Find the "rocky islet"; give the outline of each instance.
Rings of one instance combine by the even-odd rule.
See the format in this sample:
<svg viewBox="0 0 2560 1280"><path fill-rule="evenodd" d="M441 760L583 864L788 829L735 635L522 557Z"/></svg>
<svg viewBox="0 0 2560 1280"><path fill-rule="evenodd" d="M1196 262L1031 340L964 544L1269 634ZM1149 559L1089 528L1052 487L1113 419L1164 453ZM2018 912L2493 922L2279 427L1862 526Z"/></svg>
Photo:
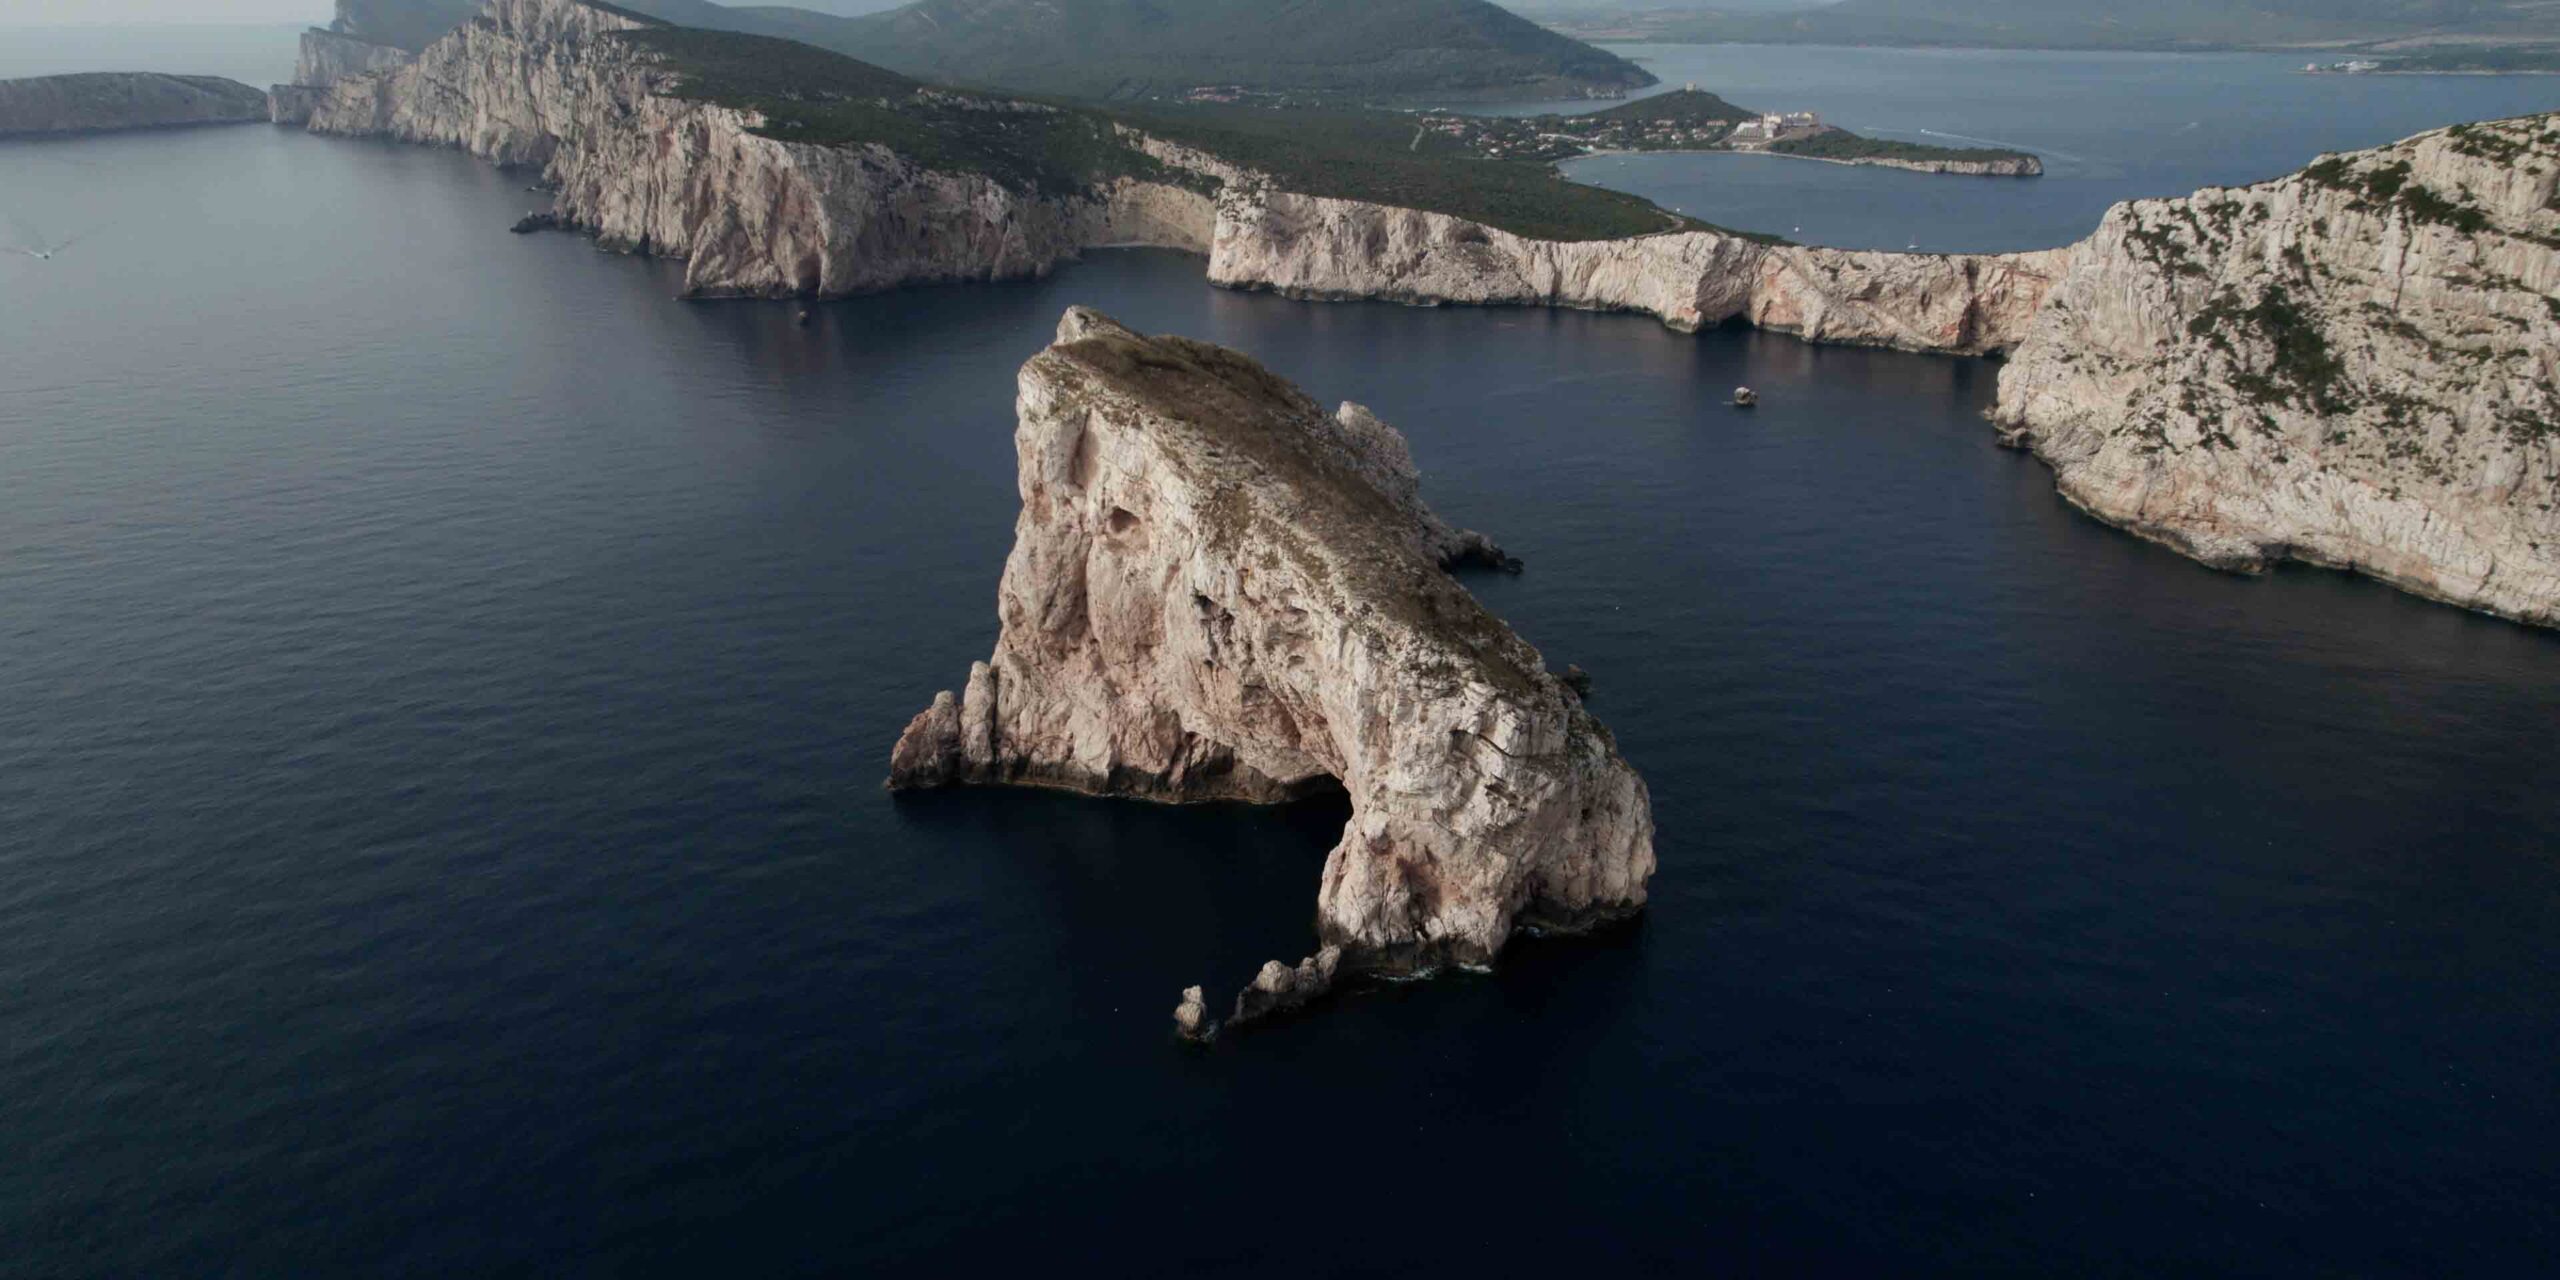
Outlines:
<svg viewBox="0 0 2560 1280"><path fill-rule="evenodd" d="M1640 910L1655 863L1647 788L1579 697L1447 571L1486 540L1451 528L1420 502L1418 474L1400 435L1355 404L1330 412L1241 354L1177 337L1145 337L1079 308L1020 373L1016 442L1022 510L999 592L997 650L909 725L892 752L890 786L911 791L959 784L1039 786L1165 802L1278 802L1337 789L1348 793L1353 813L1322 874L1317 899L1319 951L1294 966L1274 961L1237 1001L1231 1026L1308 1004L1349 972L1411 973L1490 964L1519 927L1582 929ZM1206 1035L1206 1013L1181 1019Z"/></svg>

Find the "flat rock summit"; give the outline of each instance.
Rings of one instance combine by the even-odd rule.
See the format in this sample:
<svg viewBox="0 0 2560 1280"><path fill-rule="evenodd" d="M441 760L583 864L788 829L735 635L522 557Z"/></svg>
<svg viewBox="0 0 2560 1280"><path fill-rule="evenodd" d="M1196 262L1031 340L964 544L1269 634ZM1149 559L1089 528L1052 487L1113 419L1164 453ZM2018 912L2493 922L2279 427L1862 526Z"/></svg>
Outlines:
<svg viewBox="0 0 2560 1280"><path fill-rule="evenodd" d="M1582 929L1639 910L1656 863L1648 789L1577 696L1446 570L1453 561L1498 555L1482 537L1454 530L1420 503L1416 470L1401 436L1355 404L1328 414L1297 388L1233 351L1178 337L1144 337L1095 312L1076 308L1020 374L1016 440L1022 510L999 592L997 650L909 725L893 751L890 786L905 790L963 784L1032 785L1160 801L1278 801L1343 788L1354 812L1322 875L1316 907L1320 950L1294 967L1274 960L1238 1000L1234 1023L1311 1000L1344 973L1488 965L1518 928ZM1188 1033L1207 1034L1204 1004L1195 990L1179 1015Z"/></svg>
<svg viewBox="0 0 2560 1280"><path fill-rule="evenodd" d="M134 72L99 72L0 80L0 137L37 136L261 122L270 118L266 92L220 77Z"/></svg>

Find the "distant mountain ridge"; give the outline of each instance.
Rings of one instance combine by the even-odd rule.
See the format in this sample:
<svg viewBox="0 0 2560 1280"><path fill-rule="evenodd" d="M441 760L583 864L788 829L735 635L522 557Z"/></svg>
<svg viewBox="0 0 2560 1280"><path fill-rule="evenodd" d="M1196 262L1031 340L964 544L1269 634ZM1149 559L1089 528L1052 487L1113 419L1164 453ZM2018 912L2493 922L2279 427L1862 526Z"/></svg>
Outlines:
<svg viewBox="0 0 2560 1280"><path fill-rule="evenodd" d="M1655 83L1652 76L1626 60L1553 32L1484 0L924 0L904 8L857 21L864 30L845 51L926 78L1095 98L1142 97L1201 86L1356 95L1509 94L1610 95Z"/></svg>
<svg viewBox="0 0 2560 1280"><path fill-rule="evenodd" d="M1234 87L1252 92L1354 98L1614 96L1655 82L1637 65L1480 0L928 0L862 18L785 6L727 6L704 0L621 0L618 8L676 25L797 40L936 82L1081 98L1120 99L1167 96L1203 86ZM333 34L414 52L476 14L479 0L338 0Z"/></svg>
<svg viewBox="0 0 2560 1280"><path fill-rule="evenodd" d="M2560 6L2530 0L2158 0L2134 6L2111 0L1851 0L1790 13L1748 13L1696 8L1666 9L1660 0L1624 0L1600 14L1581 4L1555 20L1560 29L1585 34L1665 40L2021 47L2155 49L2315 46L2403 42L2560 41Z"/></svg>

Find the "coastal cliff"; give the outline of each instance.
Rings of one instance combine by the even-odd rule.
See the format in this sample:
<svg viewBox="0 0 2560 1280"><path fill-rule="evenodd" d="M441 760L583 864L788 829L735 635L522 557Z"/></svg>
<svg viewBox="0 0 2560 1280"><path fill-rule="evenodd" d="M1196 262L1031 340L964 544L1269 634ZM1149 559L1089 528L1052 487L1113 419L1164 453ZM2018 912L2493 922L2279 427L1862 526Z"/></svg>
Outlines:
<svg viewBox="0 0 2560 1280"><path fill-rule="evenodd" d="M327 29L313 28L301 34L294 86L324 89L347 77L395 68L412 61L416 52L391 45L377 43Z"/></svg>
<svg viewBox="0 0 2560 1280"><path fill-rule="evenodd" d="M2438 130L2382 149L2328 158L2282 181L2118 206L2092 239L2075 248L2051 300L2002 374L1996 418L2005 436L2051 464L2063 495L2092 514L2217 566L2249 571L2285 559L2355 570L2423 595L2541 625L2560 625L2560 173L2560 114Z"/></svg>
<svg viewBox="0 0 2560 1280"><path fill-rule="evenodd" d="M1974 355L2005 350L2020 340L2065 264L2065 251L1989 256L1916 255L1806 248L1715 232L1672 232L1630 239L1568 242L1531 239L1444 215L1232 184L1221 198L1209 272L1213 283L1309 298L1378 299L1416 303L1550 305L1644 313L1689 332L1734 320L1816 341Z"/></svg>
<svg viewBox="0 0 2560 1280"><path fill-rule="evenodd" d="M475 0L338 0L336 15L330 26L309 28L301 34L294 82L271 87L269 94L270 118L277 124L305 125L326 99L328 89L343 79L398 68L413 60L420 49L470 20L478 9Z"/></svg>
<svg viewBox="0 0 2560 1280"><path fill-rule="evenodd" d="M765 113L688 96L683 77L635 35L659 24L583 0L494 0L482 14L404 65L340 79L309 110L313 131L459 146L497 162L543 168L563 224L592 232L605 246L685 259L687 293L698 296L833 296L917 283L1035 278L1092 246L1151 245L1207 254L1212 282L1313 298L1379 298L1419 303L1554 305L1644 312L1688 330L1736 319L1818 340L1961 353L2000 351L2013 343L2062 260L2057 253L1952 258L1781 247L1726 233L1684 232L1608 241L1539 241L1452 216L1287 192L1269 178L1204 152L1117 128L1118 145L1140 160L1072 182L1037 183L917 158L931 147L795 140ZM897 91L966 112L973 124L1012 116L1033 129L1061 116L1055 107L914 86Z"/></svg>
<svg viewBox="0 0 2560 1280"><path fill-rule="evenodd" d="M2040 159L2032 156L1987 160L1911 159L1872 156L1834 161L1838 163L1894 168L1923 173L1968 176L2030 178L2043 176L2044 168ZM1823 159L1828 157L1806 156L1798 158Z"/></svg>
<svg viewBox="0 0 2560 1280"><path fill-rule="evenodd" d="M268 119L267 97L261 90L224 78L146 73L103 72L60 75L0 81L0 136L33 136L257 122Z"/></svg>
<svg viewBox="0 0 2560 1280"><path fill-rule="evenodd" d="M1000 641L958 695L945 692L905 730L892 756L891 786L1034 785L1161 801L1277 801L1341 787L1354 812L1320 879L1317 919L1322 950L1296 967L1274 963L1238 1003L1245 1018L1315 996L1338 972L1489 964L1518 926L1582 927L1639 909L1654 862L1648 792L1598 723L1538 656L1443 569L1486 545L1428 512L1403 438L1356 405L1328 415L1302 392L1235 352L1175 337L1144 338L1095 313L1077 308L1019 376L1017 445L1022 508L999 594Z"/></svg>
<svg viewBox="0 0 2560 1280"><path fill-rule="evenodd" d="M1204 245L1210 213L1206 197L1179 187L1121 179L1056 193L981 172L936 167L883 144L829 145L765 137L760 114L683 96L680 77L645 45L619 37L660 25L623 11L573 0L492 0L483 13L403 66L339 81L309 116L313 131L457 146L499 163L542 168L563 224L591 232L607 247L685 259L689 296L834 296L920 283L1028 278L1044 274L1091 244ZM954 96L974 111L1015 114L1030 124L1058 112L1044 105Z"/></svg>

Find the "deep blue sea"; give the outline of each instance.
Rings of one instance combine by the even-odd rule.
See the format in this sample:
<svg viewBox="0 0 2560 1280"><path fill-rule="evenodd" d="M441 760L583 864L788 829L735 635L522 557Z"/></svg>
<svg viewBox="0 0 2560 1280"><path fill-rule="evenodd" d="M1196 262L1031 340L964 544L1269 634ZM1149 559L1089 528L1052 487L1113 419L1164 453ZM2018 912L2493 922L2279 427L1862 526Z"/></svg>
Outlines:
<svg viewBox="0 0 2560 1280"><path fill-rule="evenodd" d="M54 262L0 264L0 1272L12 1277L1359 1274L2530 1276L2559 1271L2560 819L2548 756L2560 709L2560 639L2324 572L2227 577L2079 517L1981 422L1997 367L1577 313L1306 304L1209 290L1184 256L1108 252L1040 284L909 291L819 307L675 302L676 269L503 229L534 197L466 156L249 128L0 146L0 210L79 243ZM1302 955L1338 809L1162 808L1002 791L892 800L879 785L896 731L994 642L993 594L1014 521L1011 378L1071 303L1243 348L1325 397L1363 400L1410 435L1436 506L1527 556L1527 574L1470 581L1557 665L1573 661L1657 801L1662 868L1644 921L1602 940L1519 945L1498 972L1356 994L1311 1019L1195 1053L1168 1036L1181 986L1233 992L1263 959ZM1765 392L1751 416L1715 403L1737 382Z"/></svg>
<svg viewBox="0 0 2560 1280"><path fill-rule="evenodd" d="M1610 45L1647 66L1669 91L1693 83L1752 110L1815 110L1827 121L1872 136L1950 147L2005 147L2038 153L2047 173L2033 180L1957 177L1757 155L1665 154L1589 157L1563 166L1576 179L1632 191L1713 223L1839 247L1976 253L2056 247L2087 237L2110 205L2127 199L2184 195L2205 186L2249 184L2290 173L2324 152L2372 147L2452 123L2560 109L2560 76L2308 76L2301 55L2239 53L2215 55L1742 46ZM1610 103L1521 104L1498 111L1593 110Z"/></svg>

